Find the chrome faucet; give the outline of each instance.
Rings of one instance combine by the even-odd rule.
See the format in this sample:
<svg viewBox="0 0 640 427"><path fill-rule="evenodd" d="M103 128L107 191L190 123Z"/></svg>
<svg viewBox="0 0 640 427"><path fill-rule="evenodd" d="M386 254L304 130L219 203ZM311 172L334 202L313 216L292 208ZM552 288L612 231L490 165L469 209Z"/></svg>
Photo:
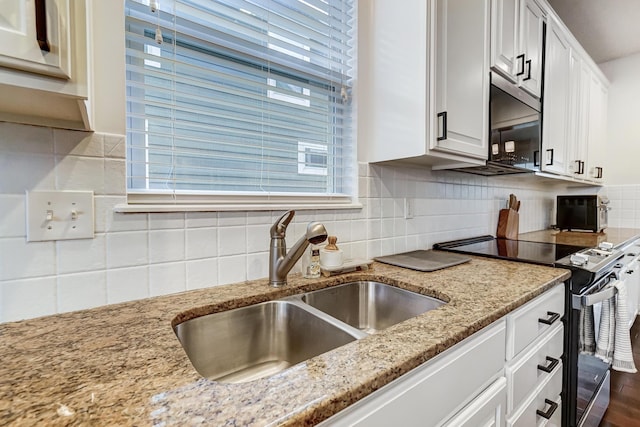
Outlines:
<svg viewBox="0 0 640 427"><path fill-rule="evenodd" d="M285 238L287 227L295 215L295 211L292 210L285 213L274 223L270 230L271 241L270 246L269 273L269 282L272 287L278 287L286 285L286 281L287 275L297 261L302 255L310 243L314 244L318 244L326 240L328 234L325 228L321 223L315 222L310 222L307 226L306 234L299 239L287 254Z"/></svg>

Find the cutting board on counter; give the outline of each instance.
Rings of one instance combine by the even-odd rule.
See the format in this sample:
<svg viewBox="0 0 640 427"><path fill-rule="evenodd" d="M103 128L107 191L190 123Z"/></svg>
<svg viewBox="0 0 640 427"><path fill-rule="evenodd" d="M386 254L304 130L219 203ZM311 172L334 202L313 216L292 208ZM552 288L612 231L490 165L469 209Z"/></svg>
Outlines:
<svg viewBox="0 0 640 427"><path fill-rule="evenodd" d="M418 250L409 252L373 258L377 261L396 266L424 272L429 272L438 270L464 263L470 261L471 258L457 254L430 250Z"/></svg>

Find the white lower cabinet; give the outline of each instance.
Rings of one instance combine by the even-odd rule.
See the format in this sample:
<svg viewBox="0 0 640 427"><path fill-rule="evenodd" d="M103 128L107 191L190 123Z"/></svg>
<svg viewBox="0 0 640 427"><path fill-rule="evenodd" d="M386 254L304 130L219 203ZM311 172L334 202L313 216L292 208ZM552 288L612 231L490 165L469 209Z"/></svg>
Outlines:
<svg viewBox="0 0 640 427"><path fill-rule="evenodd" d="M385 386L330 418L320 424L327 426L364 426L368 427L396 425L405 427L416 426L439 426L443 425L473 401L478 398L482 398L481 393L503 376L505 353L505 321L501 319L424 364ZM490 413L494 413L496 406L492 396L485 396ZM484 408L476 406L475 411L482 418ZM498 405L503 413L505 405ZM468 417L476 415L472 413Z"/></svg>
<svg viewBox="0 0 640 427"><path fill-rule="evenodd" d="M420 366L324 421L320 426L340 426L385 427L394 425L403 427L420 426L474 427L479 426L560 426L561 413L562 367L561 357L564 351L563 325L561 319L564 313L564 285L560 284Z"/></svg>
<svg viewBox="0 0 640 427"><path fill-rule="evenodd" d="M562 388L562 362L555 369L552 375L539 385L523 403L512 413L507 416L506 427L556 426L561 427L561 422L562 404L560 396Z"/></svg>
<svg viewBox="0 0 640 427"><path fill-rule="evenodd" d="M445 424L448 427L476 427L480 426L487 427L491 427L504 426L506 399L507 401L506 381L505 377L501 377L484 391L464 409Z"/></svg>
<svg viewBox="0 0 640 427"><path fill-rule="evenodd" d="M507 408L506 425L511 427L548 426L560 426L562 413L560 394L562 390L563 372L562 358L564 351L564 326L561 320L564 313L564 286L558 286L524 305L507 316L507 362L505 368L505 374L507 381Z"/></svg>

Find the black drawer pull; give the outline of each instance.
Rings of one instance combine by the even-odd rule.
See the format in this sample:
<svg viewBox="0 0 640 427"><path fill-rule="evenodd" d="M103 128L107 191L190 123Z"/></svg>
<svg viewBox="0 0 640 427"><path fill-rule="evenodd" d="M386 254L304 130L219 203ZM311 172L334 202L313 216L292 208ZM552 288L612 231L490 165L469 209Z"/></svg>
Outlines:
<svg viewBox="0 0 640 427"><path fill-rule="evenodd" d="M545 403L551 406L549 408L546 412L544 412L540 410L536 410L537 415L539 415L546 419L550 419L551 418L558 407L557 403L549 399L545 399Z"/></svg>
<svg viewBox="0 0 640 427"><path fill-rule="evenodd" d="M560 314L555 312L547 311L548 318L546 319L538 318L538 322L548 325L550 325L560 318Z"/></svg>
<svg viewBox="0 0 640 427"><path fill-rule="evenodd" d="M537 367L538 369L547 373L551 373L555 367L559 364L559 360L549 356L546 356L546 360L550 362L547 366L538 364Z"/></svg>

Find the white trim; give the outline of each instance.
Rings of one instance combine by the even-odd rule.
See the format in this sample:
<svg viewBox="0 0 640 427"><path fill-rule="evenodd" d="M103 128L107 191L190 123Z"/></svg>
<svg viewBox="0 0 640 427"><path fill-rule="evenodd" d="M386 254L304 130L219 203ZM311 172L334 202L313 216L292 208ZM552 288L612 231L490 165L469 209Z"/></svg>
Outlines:
<svg viewBox="0 0 640 427"><path fill-rule="evenodd" d="M164 192L135 192L129 191L127 195L127 203L115 205L114 211L123 213L148 212L174 212L197 211L263 211L289 209L359 209L363 207L356 197L341 194L331 195L275 194L236 195L204 193L200 194L191 192L181 194L170 191Z"/></svg>

